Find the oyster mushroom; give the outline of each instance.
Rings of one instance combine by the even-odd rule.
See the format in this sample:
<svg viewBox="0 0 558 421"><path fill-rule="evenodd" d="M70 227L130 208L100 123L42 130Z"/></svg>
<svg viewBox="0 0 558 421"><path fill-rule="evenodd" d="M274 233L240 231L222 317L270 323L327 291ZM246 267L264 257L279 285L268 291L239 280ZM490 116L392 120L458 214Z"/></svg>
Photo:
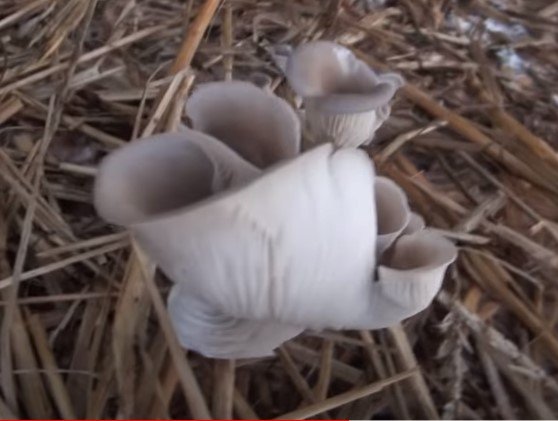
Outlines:
<svg viewBox="0 0 558 421"><path fill-rule="evenodd" d="M349 49L328 41L315 41L298 46L288 58L285 73L290 85L299 96L303 97L306 111L306 120L310 136L315 143L330 142L340 146L351 146L356 147L371 141L377 128L387 119L390 113L390 102L399 87L403 85L403 79L395 73L376 74L367 64L355 57Z"/></svg>
<svg viewBox="0 0 558 421"><path fill-rule="evenodd" d="M213 358L244 358L270 355L277 346L306 329L374 329L392 325L424 309L431 301L440 287L446 268L455 258L455 247L446 239L426 229L396 238L411 220L406 201L394 183L376 176L373 164L363 151L350 148L337 149L331 144L322 145L294 158L299 132L280 128L292 123L290 113L278 113L274 100L258 102L255 91L235 104L239 112L230 116L227 95L219 105L213 93L201 88L197 91L207 97L189 100L188 107L194 125L208 133L184 128L182 132L155 136L126 145L108 156L101 164L96 181L94 200L99 214L107 221L127 227L150 257L174 283L168 299L169 313L179 340L183 346ZM377 234L389 236L390 256L378 256L377 250L386 246ZM253 113L253 119L248 119L248 101L268 110ZM404 216L385 222L385 210ZM199 111L202 106L214 111L210 117ZM275 128L262 138L265 127ZM252 128L240 127L252 123Z"/></svg>
<svg viewBox="0 0 558 421"><path fill-rule="evenodd" d="M220 140L257 167L262 168L283 159L293 158L300 152L300 122L297 115L287 102L275 95L247 82L232 81L230 82L216 82L203 84L193 93L186 103L186 112L192 123L193 129L206 133Z"/></svg>

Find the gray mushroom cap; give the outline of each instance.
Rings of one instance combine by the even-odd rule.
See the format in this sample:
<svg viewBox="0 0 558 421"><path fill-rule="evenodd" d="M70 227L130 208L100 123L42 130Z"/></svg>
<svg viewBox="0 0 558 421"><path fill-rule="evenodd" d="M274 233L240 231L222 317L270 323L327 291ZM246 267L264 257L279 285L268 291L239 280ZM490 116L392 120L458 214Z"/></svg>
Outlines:
<svg viewBox="0 0 558 421"><path fill-rule="evenodd" d="M259 168L263 168L284 159L294 158L300 152L300 120L292 108L282 99L248 82L231 81L229 82L217 82L204 84L197 88L186 103L186 112L192 123L194 129L203 132L220 140L247 160Z"/></svg>
<svg viewBox="0 0 558 421"><path fill-rule="evenodd" d="M357 146L370 141L378 127L388 118L390 110L389 103L399 87L403 85L403 79L395 73L377 74L365 63L357 58L349 49L328 41L317 41L299 45L289 57L285 72L290 85L297 94L304 98L308 130L317 143L332 142L341 146Z"/></svg>

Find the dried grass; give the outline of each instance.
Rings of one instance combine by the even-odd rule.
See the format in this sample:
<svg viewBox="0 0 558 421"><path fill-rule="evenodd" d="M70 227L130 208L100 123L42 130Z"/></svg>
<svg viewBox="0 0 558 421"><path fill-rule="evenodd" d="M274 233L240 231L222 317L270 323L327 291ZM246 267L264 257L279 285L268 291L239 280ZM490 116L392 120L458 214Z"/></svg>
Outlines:
<svg viewBox="0 0 558 421"><path fill-rule="evenodd" d="M558 153L557 29L558 9L555 1L496 0L452 1L292 0L281 2L246 0L116 0L108 2L92 0L0 1L0 185L2 197L0 212L1 373L0 418L84 418L314 418L555 418L558 414L558 310ZM99 220L91 207L91 189L96 166L103 154L139 137L176 129L182 117L184 99L193 85L209 80L252 79L266 75L276 93L296 103L267 50L277 43L296 43L321 37L346 44L373 67L400 71L407 80L374 146L366 148L380 172L393 178L406 190L414 208L426 217L427 222L458 243L462 251L435 303L426 311L394 328L373 332L309 332L281 347L273 359L214 361L180 349L163 304L169 285L125 234Z"/></svg>

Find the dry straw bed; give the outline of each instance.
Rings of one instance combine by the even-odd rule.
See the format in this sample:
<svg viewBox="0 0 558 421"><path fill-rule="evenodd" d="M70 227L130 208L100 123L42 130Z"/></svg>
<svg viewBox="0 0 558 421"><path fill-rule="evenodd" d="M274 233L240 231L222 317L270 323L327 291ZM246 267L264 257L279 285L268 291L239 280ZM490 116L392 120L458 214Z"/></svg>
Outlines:
<svg viewBox="0 0 558 421"><path fill-rule="evenodd" d="M558 205L558 84L558 2L550 0L407 0L395 1L331 0L262 1L248 0L0 0L0 285L2 322L0 328L0 418L213 418L554 418L558 416L558 305ZM400 325L379 331L309 332L279 348L274 358L217 362L180 349L164 305L169 284L133 245L127 234L101 222L91 206L91 187L100 157L126 143L155 133L175 130L182 119L184 101L192 87L205 80L252 79L257 72L271 77L274 91L294 104L295 99L268 51L274 44L295 44L314 39L330 39L352 48L357 55L378 70L390 69L404 75L407 83L394 101L392 115L367 150L380 171L404 187L416 211L460 248L459 260L450 269L442 291L429 309Z"/></svg>

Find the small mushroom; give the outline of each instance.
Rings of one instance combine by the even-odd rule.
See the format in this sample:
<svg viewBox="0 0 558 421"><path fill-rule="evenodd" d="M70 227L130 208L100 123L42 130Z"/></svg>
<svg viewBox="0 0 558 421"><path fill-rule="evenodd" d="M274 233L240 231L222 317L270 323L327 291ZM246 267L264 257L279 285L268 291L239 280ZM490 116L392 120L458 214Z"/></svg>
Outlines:
<svg viewBox="0 0 558 421"><path fill-rule="evenodd" d="M340 146L357 146L368 143L372 140L376 130L388 117L390 113L389 101L393 98L398 88L403 85L403 79L395 73L377 74L365 63L357 58L349 49L328 41L316 41L300 45L293 51L288 60L285 73L290 85L298 95L304 98L308 132L315 143L331 142Z"/></svg>
<svg viewBox="0 0 558 421"><path fill-rule="evenodd" d="M426 229L402 236L395 242L387 263L378 267L378 281L375 285L379 291L373 296L382 298L375 300L373 304L376 309L376 326L369 329L389 326L400 320L407 318L425 309L431 302L441 287L446 269L457 257L456 247L448 240L436 233Z"/></svg>

